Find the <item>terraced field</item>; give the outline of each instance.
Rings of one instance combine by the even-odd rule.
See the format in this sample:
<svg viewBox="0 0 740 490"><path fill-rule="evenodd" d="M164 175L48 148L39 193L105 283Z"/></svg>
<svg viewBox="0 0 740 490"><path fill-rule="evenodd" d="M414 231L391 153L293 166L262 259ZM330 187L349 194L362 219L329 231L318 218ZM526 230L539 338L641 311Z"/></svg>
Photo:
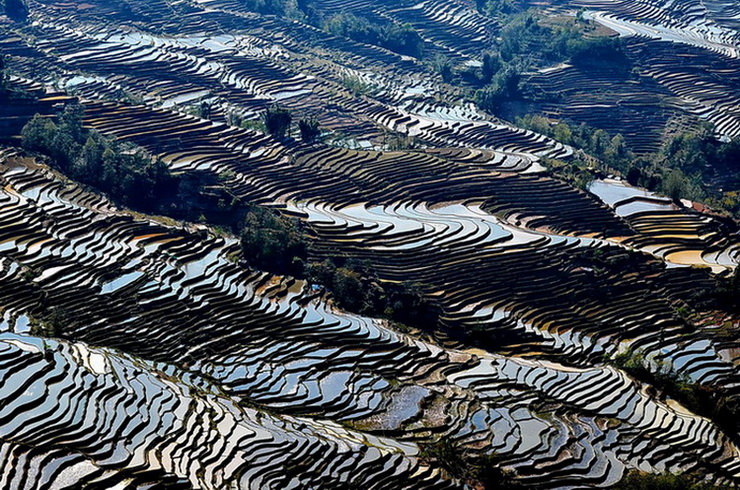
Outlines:
<svg viewBox="0 0 740 490"><path fill-rule="evenodd" d="M210 118L223 121L235 115L253 119L266 105L277 100L293 111L318 117L325 128L337 131L357 145L379 144L387 130L413 135L435 145L497 148L513 130L479 111L459 93L409 59L380 48L320 34L313 26L249 13L237 2L215 0L208 2L149 2L144 10L137 2L103 3L89 2L80 10L72 3L33 3L34 28L27 35L3 39L3 49L14 58L18 71L52 80L91 98L130 96L164 108L211 101ZM680 8L662 2L568 1L551 1L552 14L571 14L577 9L627 39L629 58L642 67L638 77L607 70L585 70L568 65L529 74L526 83L552 101L536 104L546 114L624 134L632 146L641 151L655 150L664 134L703 119L714 124L721 135L738 136L738 39L733 2L684 2ZM429 57L439 53L460 64L480 64L480 54L500 28L495 21L482 18L467 2L448 0L400 6L370 0L341 3L319 0L316 9L367 13L411 25L421 33ZM342 82L350 77L363 81L371 91L358 97ZM566 155L568 151L551 142L529 150L556 156ZM166 21L175 15L189 20L184 22ZM514 142L524 136L513 134Z"/></svg>
<svg viewBox="0 0 740 490"><path fill-rule="evenodd" d="M103 200L61 182L33 163L6 156L4 169L2 274L3 330L4 422L2 426L4 481L21 489L35 481L94 483L101 487L123 479L143 484L153 479L216 488L234 481L246 487L306 486L307 482L356 482L367 488L443 486L438 473L418 464L416 445L443 435L481 455L494 453L515 469L523 481L553 487L616 482L628 464L685 471L699 465L721 481L730 482L737 476L738 448L708 421L651 396L646 388L612 367L569 368L543 361L442 348L390 330L386 323L339 312L301 281L244 270L228 259L235 245L229 240L130 218ZM662 344L663 354L693 375L729 383L733 375L721 345L705 338L691 342L684 334L679 345ZM54 334L84 342L50 341L28 336L30 322L64 311ZM148 359L144 364L116 351L87 348L84 344L108 346ZM462 210L449 209L433 213L448 221ZM540 237L514 237L521 244ZM19 425L21 412L34 416ZM488 311L501 322L509 317ZM611 395L604 398L601 390L608 385ZM207 447L213 456L198 456Z"/></svg>
<svg viewBox="0 0 740 490"><path fill-rule="evenodd" d="M686 394L707 394L721 408L740 405L740 319L717 302L716 291L740 264L739 224L690 202L669 199L603 174L581 190L545 171L543 158L571 159L576 149L481 111L463 91L411 57L330 34L304 21L254 13L237 0L48 2L32 1L27 25L3 24L0 46L14 72L8 83L30 95L5 99L0 118L0 394L0 488L42 488L496 488L481 475L459 472L433 452L446 447L471 467L503 470L501 477L534 489L610 487L632 471L691 474L723 489L740 485L740 438L735 425L659 383L668 378ZM412 284L440 313L438 324L408 326L339 309L330 288L247 266L237 238L222 230L129 212L93 190L79 185L19 147L19 131L35 112L50 116L72 101L82 104L85 127L146 150L178 176L206 176L235 201L270 207L303 223L310 264L330 260L363 264L382 285ZM543 107L547 114L620 132L638 149L651 150L675 127L713 121L718 137L739 137L738 10L733 2L580 0L536 2L548 15L583 14L624 37L628 57L650 67L634 77L564 65L526 74L526 84L560 96ZM484 45L499 35L502 25L466 0L408 2L315 0L317 10L351 12L412 27L421 35L426 53L478 66ZM332 143L307 144L258 131L262 112L276 102L298 117L315 117ZM413 137L411 148L395 149L392 140Z"/></svg>
<svg viewBox="0 0 740 490"><path fill-rule="evenodd" d="M578 8L585 9L584 17L592 19L628 39L628 56L639 65L646 68L640 71L640 83L631 76L600 70L588 72L569 66L535 75L532 81L546 92L565 94L564 98L544 109L554 115L595 125L613 133L622 132L635 148L644 151L654 149L663 131L676 127L670 121L682 120L682 114L688 113L715 124L717 131L728 137L738 137L738 76L740 52L737 4L730 1L705 2L695 1L669 2L649 0L627 1L578 0L547 2L553 4L553 12L564 13ZM605 84L611 88L603 94L591 97L592 92Z"/></svg>

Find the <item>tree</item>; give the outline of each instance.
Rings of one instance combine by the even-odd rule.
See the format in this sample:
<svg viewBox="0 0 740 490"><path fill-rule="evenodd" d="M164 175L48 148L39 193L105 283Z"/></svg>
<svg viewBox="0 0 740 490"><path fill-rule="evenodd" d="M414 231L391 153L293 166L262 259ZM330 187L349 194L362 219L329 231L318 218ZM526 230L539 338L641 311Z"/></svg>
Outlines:
<svg viewBox="0 0 740 490"><path fill-rule="evenodd" d="M686 177L680 170L674 169L668 175L663 183L663 192L674 201L678 201L686 195L688 186Z"/></svg>
<svg viewBox="0 0 740 490"><path fill-rule="evenodd" d="M500 71L503 66L503 64L498 54L488 52L483 54L481 69L481 81L484 83L490 83L494 76Z"/></svg>
<svg viewBox="0 0 740 490"><path fill-rule="evenodd" d="M561 122L554 126L553 131L554 138L560 142L566 144L571 144L572 142L573 134L571 129L568 125Z"/></svg>
<svg viewBox="0 0 740 490"><path fill-rule="evenodd" d="M80 146L75 140L72 134L66 131L60 130L59 125L50 144L50 147L45 150L45 153L49 154L63 170L67 170L79 154Z"/></svg>
<svg viewBox="0 0 740 490"><path fill-rule="evenodd" d="M27 149L34 151L47 151L51 146L57 130L57 126L52 119L36 114L23 128L21 134L22 142L22 146Z"/></svg>
<svg viewBox="0 0 740 490"><path fill-rule="evenodd" d="M642 171L638 165L634 165L630 167L626 177L629 184L635 186L639 185L642 178Z"/></svg>
<svg viewBox="0 0 740 490"><path fill-rule="evenodd" d="M62 113L59 117L59 130L68 133L76 143L82 143L85 139L83 133L83 124L84 108L79 104L74 103L66 105Z"/></svg>
<svg viewBox="0 0 740 490"><path fill-rule="evenodd" d="M360 275L356 271L341 267L336 269L333 277L332 290L335 299L340 307L352 311L361 311L363 306L364 294L364 290Z"/></svg>
<svg viewBox="0 0 740 490"><path fill-rule="evenodd" d="M608 147L610 143L610 139L608 133L601 129L596 129L591 136L590 149L597 155L601 156L605 152Z"/></svg>
<svg viewBox="0 0 740 490"><path fill-rule="evenodd" d="M503 102L516 98L521 94L520 87L521 77L517 70L512 66L508 66L495 76L492 82L485 88L476 92L476 103L485 110L492 111L496 111L500 109Z"/></svg>
<svg viewBox="0 0 740 490"><path fill-rule="evenodd" d="M264 123L268 133L273 136L280 139L285 137L289 130L292 122L292 116L288 110L278 105L274 105L267 109L264 115Z"/></svg>
<svg viewBox="0 0 740 490"><path fill-rule="evenodd" d="M629 158L629 150L627 146L626 142L624 138L621 134L617 134L611 139L608 151L610 152L613 158L620 159Z"/></svg>
<svg viewBox="0 0 740 490"><path fill-rule="evenodd" d="M199 105L196 110L197 116L206 119L210 119L213 109L213 102L202 101Z"/></svg>
<svg viewBox="0 0 740 490"><path fill-rule="evenodd" d="M432 63L434 70L438 72L444 82L451 82L453 75L452 65L447 57L440 54L438 54Z"/></svg>
<svg viewBox="0 0 740 490"><path fill-rule="evenodd" d="M313 143L320 137L321 133L318 121L315 118L299 119L298 126L301 138L303 142L308 144Z"/></svg>

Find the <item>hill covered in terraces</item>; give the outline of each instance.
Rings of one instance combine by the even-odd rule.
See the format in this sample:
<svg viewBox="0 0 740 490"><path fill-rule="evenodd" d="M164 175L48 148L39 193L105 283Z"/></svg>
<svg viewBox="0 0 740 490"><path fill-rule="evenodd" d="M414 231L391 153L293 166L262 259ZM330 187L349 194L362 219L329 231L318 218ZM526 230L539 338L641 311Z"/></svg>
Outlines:
<svg viewBox="0 0 740 490"><path fill-rule="evenodd" d="M727 1L515 0L150 0L0 1L0 378L0 488L364 489L521 488L552 489L616 488L725 489L740 486L740 58L740 7Z"/></svg>

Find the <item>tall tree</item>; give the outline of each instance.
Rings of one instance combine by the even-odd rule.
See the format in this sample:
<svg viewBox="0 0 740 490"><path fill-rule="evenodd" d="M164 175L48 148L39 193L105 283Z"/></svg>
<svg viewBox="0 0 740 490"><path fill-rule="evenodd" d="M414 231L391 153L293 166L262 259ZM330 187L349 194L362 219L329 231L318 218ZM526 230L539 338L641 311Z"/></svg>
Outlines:
<svg viewBox="0 0 740 490"><path fill-rule="evenodd" d="M298 125L302 141L309 144L314 142L318 139L321 134L321 130L318 121L314 118L307 119L303 119L299 120Z"/></svg>
<svg viewBox="0 0 740 490"><path fill-rule="evenodd" d="M273 107L268 108L264 115L264 123L268 133L277 138L284 138L289 131L292 121L292 116L288 110L278 105L271 106Z"/></svg>

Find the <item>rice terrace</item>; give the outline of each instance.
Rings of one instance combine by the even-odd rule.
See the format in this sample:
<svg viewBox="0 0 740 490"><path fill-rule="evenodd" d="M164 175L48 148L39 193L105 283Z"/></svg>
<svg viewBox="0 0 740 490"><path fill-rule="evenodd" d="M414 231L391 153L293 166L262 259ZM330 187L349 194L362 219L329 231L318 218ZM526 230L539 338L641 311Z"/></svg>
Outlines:
<svg viewBox="0 0 740 490"><path fill-rule="evenodd" d="M0 490L43 489L611 489L703 490L740 487L740 1L720 0L0 0Z"/></svg>

